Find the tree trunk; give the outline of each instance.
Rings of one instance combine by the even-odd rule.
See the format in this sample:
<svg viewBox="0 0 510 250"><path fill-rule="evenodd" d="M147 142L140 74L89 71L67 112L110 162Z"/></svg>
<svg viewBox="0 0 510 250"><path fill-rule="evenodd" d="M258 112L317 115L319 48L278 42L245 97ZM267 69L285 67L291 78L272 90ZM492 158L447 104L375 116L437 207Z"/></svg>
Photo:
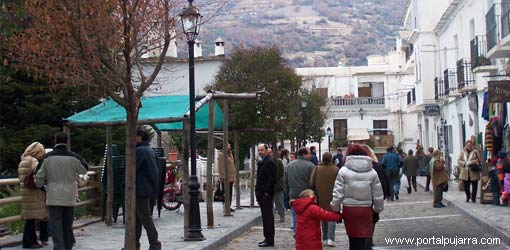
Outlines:
<svg viewBox="0 0 510 250"><path fill-rule="evenodd" d="M113 170L112 153L113 155L112 148L112 130L110 126L106 128L107 133L107 163L105 167L106 167L107 175L107 188L108 192L107 194L106 217L106 225L108 226L112 226L112 222L113 202L114 189L113 180Z"/></svg>
<svg viewBox="0 0 510 250"><path fill-rule="evenodd" d="M250 207L253 208L255 204L255 196L254 198L255 192L255 183L256 167L257 169L256 162L256 154L255 145L252 145L251 148L251 159L252 165L250 181Z"/></svg>
<svg viewBox="0 0 510 250"><path fill-rule="evenodd" d="M126 222L125 229L124 250L136 250L136 237L135 233L136 217L136 165L136 134L139 105L136 104L136 101L132 101L126 108L127 117L126 132L126 151L125 186L125 216Z"/></svg>

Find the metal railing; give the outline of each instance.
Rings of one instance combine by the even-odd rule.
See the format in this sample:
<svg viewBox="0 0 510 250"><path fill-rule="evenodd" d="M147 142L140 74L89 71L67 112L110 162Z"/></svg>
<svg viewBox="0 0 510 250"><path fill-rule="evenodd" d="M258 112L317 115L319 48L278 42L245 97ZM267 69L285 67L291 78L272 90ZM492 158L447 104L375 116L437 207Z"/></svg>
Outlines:
<svg viewBox="0 0 510 250"><path fill-rule="evenodd" d="M435 92L435 100L438 100L446 96L445 91L445 87L443 79L442 79L438 77L437 76L434 80Z"/></svg>
<svg viewBox="0 0 510 250"><path fill-rule="evenodd" d="M490 51L491 49L497 45L498 39L498 28L496 16L496 4L492 4L494 5L490 9L485 16L486 22L486 26L487 50Z"/></svg>
<svg viewBox="0 0 510 250"><path fill-rule="evenodd" d="M470 41L470 49L471 65L471 69L473 70L478 67L483 66L490 65L490 61L487 57L487 46L486 37L482 35L477 35L474 39Z"/></svg>
<svg viewBox="0 0 510 250"><path fill-rule="evenodd" d="M458 89L456 77L457 76L455 70L453 69L445 69L443 72L443 76L444 94L447 96L453 93Z"/></svg>
<svg viewBox="0 0 510 250"><path fill-rule="evenodd" d="M460 59L457 63L457 81L459 89L462 89L467 87L474 86L475 82L475 80L472 74L471 68L472 68L470 61L466 59Z"/></svg>
<svg viewBox="0 0 510 250"><path fill-rule="evenodd" d="M510 0L502 0L501 6L502 10L501 19L501 28L502 38L503 38L510 34Z"/></svg>
<svg viewBox="0 0 510 250"><path fill-rule="evenodd" d="M361 106L359 105L366 106L384 106L385 102L385 98L383 97L359 97L347 98L337 97L335 98L329 98L330 104L334 106Z"/></svg>
<svg viewBox="0 0 510 250"><path fill-rule="evenodd" d="M101 190L100 181L100 177L99 172L102 167L91 167L87 173L90 178L88 181L86 186L78 189L79 192L87 192L87 200L80 201L76 203L76 207L87 206L91 208L95 211L100 211L100 188ZM0 206L16 203L20 203L23 197L19 196L12 196L6 198L0 199ZM0 225L8 224L17 222L22 220L21 215L7 216L9 217L0 218ZM0 186L19 186L19 178L10 178L8 179L0 179Z"/></svg>

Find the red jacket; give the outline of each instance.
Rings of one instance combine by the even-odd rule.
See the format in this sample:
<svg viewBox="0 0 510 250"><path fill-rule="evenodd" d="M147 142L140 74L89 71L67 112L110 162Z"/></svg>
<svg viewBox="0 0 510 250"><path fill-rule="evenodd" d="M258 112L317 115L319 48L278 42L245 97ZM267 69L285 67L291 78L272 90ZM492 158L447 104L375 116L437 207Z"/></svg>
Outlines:
<svg viewBox="0 0 510 250"><path fill-rule="evenodd" d="M320 221L339 221L341 217L340 214L327 211L321 208L317 205L315 196L310 198L303 198L295 200L291 204L295 211L297 217L295 249L297 250L301 249L306 250L318 250L322 249L321 230Z"/></svg>

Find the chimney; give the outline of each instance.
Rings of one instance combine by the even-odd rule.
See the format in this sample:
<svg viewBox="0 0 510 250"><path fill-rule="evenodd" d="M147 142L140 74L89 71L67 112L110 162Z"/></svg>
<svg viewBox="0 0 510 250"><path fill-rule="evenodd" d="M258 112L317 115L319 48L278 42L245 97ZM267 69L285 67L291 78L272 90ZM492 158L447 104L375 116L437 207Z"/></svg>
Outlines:
<svg viewBox="0 0 510 250"><path fill-rule="evenodd" d="M194 56L197 57L202 57L202 45L200 41L198 40L197 39L194 45Z"/></svg>
<svg viewBox="0 0 510 250"><path fill-rule="evenodd" d="M165 56L168 57L178 58L177 57L177 43L175 37L176 37L175 30L172 30L170 36L174 38L171 40Z"/></svg>
<svg viewBox="0 0 510 250"><path fill-rule="evenodd" d="M225 55L224 50L224 42L221 38L217 38L215 41L215 56L223 56Z"/></svg>

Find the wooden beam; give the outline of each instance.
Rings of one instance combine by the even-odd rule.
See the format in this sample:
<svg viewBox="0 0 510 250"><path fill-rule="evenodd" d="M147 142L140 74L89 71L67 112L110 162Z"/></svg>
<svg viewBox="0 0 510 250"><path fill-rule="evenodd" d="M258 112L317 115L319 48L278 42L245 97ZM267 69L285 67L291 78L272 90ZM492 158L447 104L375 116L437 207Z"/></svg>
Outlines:
<svg viewBox="0 0 510 250"><path fill-rule="evenodd" d="M18 203L21 202L22 198L21 196L13 196L15 197L11 197L0 199L0 206L14 203Z"/></svg>
<svg viewBox="0 0 510 250"><path fill-rule="evenodd" d="M70 122L66 123L67 126L76 127L99 127L116 126L125 125L127 121L113 121L111 122L88 122L80 123ZM161 123L169 123L182 121L187 118L183 117L176 117L172 118L163 118L153 119L139 120L138 123L140 125L145 125Z"/></svg>
<svg viewBox="0 0 510 250"><path fill-rule="evenodd" d="M0 179L0 186L13 185L18 185L20 182L18 178L9 178L7 179Z"/></svg>
<svg viewBox="0 0 510 250"><path fill-rule="evenodd" d="M230 188L230 180L229 176L234 173L229 173L228 162L229 153L227 148L229 137L228 129L229 115L229 108L228 101L227 99L222 103L224 104L223 111L223 118L224 116L223 125L223 132L224 134L223 147L224 163L223 161L224 173L224 178L223 182L224 192L224 216L232 216L230 210L231 200L230 195L232 191Z"/></svg>
<svg viewBox="0 0 510 250"><path fill-rule="evenodd" d="M71 133L70 128L69 126L65 124L63 127L63 131L67 136L68 137L67 142L67 149L70 150L71 150Z"/></svg>
<svg viewBox="0 0 510 250"><path fill-rule="evenodd" d="M214 136L214 118L215 114L214 109L214 99L209 102L209 112L208 129L209 127L208 136L208 141L207 162L207 166L206 187L207 191L206 191L207 223L208 228L214 228L214 222L213 199L213 185L214 185L212 176L213 172L212 170L214 161L214 147L215 143Z"/></svg>
<svg viewBox="0 0 510 250"><path fill-rule="evenodd" d="M10 224L11 223L21 221L21 215L16 215L14 216L7 217L1 218L0 219L0 225Z"/></svg>
<svg viewBox="0 0 510 250"><path fill-rule="evenodd" d="M107 196L106 213L106 217L105 221L107 226L112 226L113 222L112 223L113 213L114 186L113 181L114 181L113 174L112 149L112 130L111 126L106 127L107 153L107 183L108 189Z"/></svg>
<svg viewBox="0 0 510 250"><path fill-rule="evenodd" d="M274 128L245 128L243 129L239 129L240 132L248 132L246 133L253 132L273 132L274 130Z"/></svg>

